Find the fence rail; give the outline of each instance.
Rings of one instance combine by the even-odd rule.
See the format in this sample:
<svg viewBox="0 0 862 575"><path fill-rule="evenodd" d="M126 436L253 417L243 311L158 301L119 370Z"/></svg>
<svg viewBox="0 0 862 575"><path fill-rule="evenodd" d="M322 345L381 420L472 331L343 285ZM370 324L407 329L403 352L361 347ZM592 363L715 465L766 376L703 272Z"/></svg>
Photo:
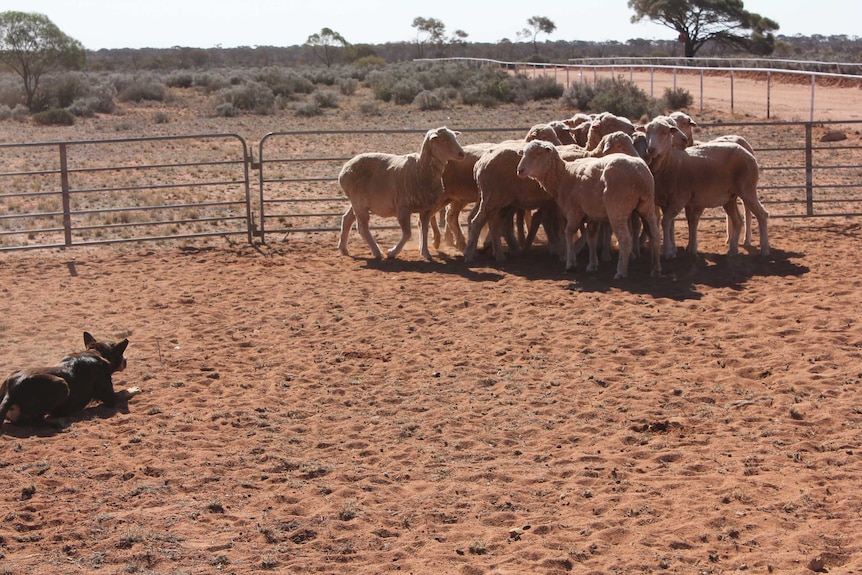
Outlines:
<svg viewBox="0 0 862 575"><path fill-rule="evenodd" d="M0 251L58 248L128 242L162 241L220 236L246 236L248 243L264 242L276 235L330 233L340 228L340 218L349 205L337 186L336 177L345 160L367 150L396 153L418 149L424 132L419 130L354 130L271 132L259 140L257 161L253 161L247 141L235 134L208 134L184 136L13 144L0 144ZM696 137L703 140L730 133L742 135L752 144L761 167L759 193L773 218L862 217L862 146L856 134L862 129L862 120L824 122L773 122L702 124ZM460 140L465 144L522 137L528 127L463 129ZM822 143L819 135L837 126L850 132L851 139ZM319 141L327 141L326 155L302 151L319 149ZM394 227L389 220L372 219L374 227ZM257 192L251 193L253 171Z"/></svg>

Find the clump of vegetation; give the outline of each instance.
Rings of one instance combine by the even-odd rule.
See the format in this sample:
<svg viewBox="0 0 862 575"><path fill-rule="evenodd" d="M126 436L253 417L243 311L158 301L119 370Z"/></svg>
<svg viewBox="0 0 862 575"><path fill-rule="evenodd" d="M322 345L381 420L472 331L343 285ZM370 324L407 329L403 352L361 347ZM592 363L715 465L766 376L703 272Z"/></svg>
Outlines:
<svg viewBox="0 0 862 575"><path fill-rule="evenodd" d="M314 91L311 95L312 100L318 104L322 108L338 108L339 102L338 94L333 91L327 90L318 90L320 89Z"/></svg>
<svg viewBox="0 0 862 575"><path fill-rule="evenodd" d="M54 125L71 126L75 124L75 115L67 109L63 108L54 108L33 114L32 118L34 122L40 125Z"/></svg>
<svg viewBox="0 0 862 575"><path fill-rule="evenodd" d="M213 97L214 103L213 108L217 110L221 109L222 113L216 115L223 115L228 108L220 106L227 104L240 111L264 115L272 114L275 110L276 97L272 90L266 85L258 82L248 82L219 90Z"/></svg>
<svg viewBox="0 0 862 575"><path fill-rule="evenodd" d="M660 103L651 98L641 89L631 82L619 79L601 79L593 85L586 83L574 84L564 92L561 99L568 106L586 112L595 113L607 111L617 115L629 118L639 118L655 114L660 107Z"/></svg>
<svg viewBox="0 0 862 575"><path fill-rule="evenodd" d="M316 101L314 100L300 104L295 107L295 111L296 115L305 117L309 117L318 116L323 114L323 110L320 106Z"/></svg>
<svg viewBox="0 0 862 575"><path fill-rule="evenodd" d="M665 109L670 111L686 109L691 107L693 103L693 96L686 90L682 88L666 88L662 100Z"/></svg>
<svg viewBox="0 0 862 575"><path fill-rule="evenodd" d="M122 89L118 89L118 99L123 102L133 102L152 101L163 102L167 98L168 90L166 85L158 79L151 77L145 77L132 80L132 81L122 86Z"/></svg>

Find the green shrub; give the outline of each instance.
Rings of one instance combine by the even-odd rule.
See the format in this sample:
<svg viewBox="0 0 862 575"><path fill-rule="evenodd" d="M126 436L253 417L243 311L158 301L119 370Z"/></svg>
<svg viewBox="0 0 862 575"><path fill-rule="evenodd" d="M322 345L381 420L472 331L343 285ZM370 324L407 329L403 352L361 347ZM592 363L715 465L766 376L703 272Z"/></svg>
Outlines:
<svg viewBox="0 0 862 575"><path fill-rule="evenodd" d="M215 94L215 109L221 104L228 103L240 110L254 113L262 115L272 114L275 110L275 96L272 90L266 85L256 82L247 82L247 83L224 88Z"/></svg>
<svg viewBox="0 0 862 575"><path fill-rule="evenodd" d="M168 76L165 82L168 87L175 88L190 88L194 83L194 77L191 73L185 72L178 72Z"/></svg>
<svg viewBox="0 0 862 575"><path fill-rule="evenodd" d="M339 90L342 95L349 96L355 94L359 86L359 82L357 79L350 77L352 78L343 78L338 81Z"/></svg>
<svg viewBox="0 0 862 575"><path fill-rule="evenodd" d="M75 124L75 117L73 113L66 109L62 108L53 108L45 111L36 113L32 115L33 121L38 124L43 125L57 125L70 126Z"/></svg>
<svg viewBox="0 0 862 575"><path fill-rule="evenodd" d="M392 99L397 104L409 104L413 102L418 94L423 91L424 87L417 79L411 77L397 81L392 87Z"/></svg>
<svg viewBox="0 0 862 575"><path fill-rule="evenodd" d="M0 121L8 120L12 118L12 109L8 105L4 104L0 104Z"/></svg>
<svg viewBox="0 0 862 575"><path fill-rule="evenodd" d="M255 78L256 81L269 87L272 91L274 95L286 97L292 99L296 99L298 94L311 94L314 90L314 83L307 78L293 71L280 68L271 67L263 69Z"/></svg>
<svg viewBox="0 0 862 575"><path fill-rule="evenodd" d="M53 80L48 89L49 94L48 97L56 108L65 108L69 106L76 100L87 96L90 90L89 85L80 74L69 73L61 76Z"/></svg>
<svg viewBox="0 0 862 575"><path fill-rule="evenodd" d="M141 102L145 100L163 102L167 96L167 88L164 83L152 78L135 79L129 84L119 91L118 95L118 99L123 102L133 101L136 102Z"/></svg>
<svg viewBox="0 0 862 575"><path fill-rule="evenodd" d="M662 99L663 107L668 111L682 110L691 107L693 103L693 96L687 90L680 88L670 89L672 88L666 88Z"/></svg>
<svg viewBox="0 0 862 575"><path fill-rule="evenodd" d="M425 90L416 95L413 103L421 110L438 110L443 108L443 103L440 97L432 91Z"/></svg>
<svg viewBox="0 0 862 575"><path fill-rule="evenodd" d="M360 113L366 116L378 116L382 115L379 104L375 100L370 102L365 102L360 105Z"/></svg>
<svg viewBox="0 0 862 575"><path fill-rule="evenodd" d="M596 92L595 87L591 84L583 82L578 82L569 86L563 93L561 99L563 104L568 108L583 111L588 110L590 102L595 96Z"/></svg>
<svg viewBox="0 0 862 575"><path fill-rule="evenodd" d="M338 108L339 102L338 94L333 91L325 90L315 90L311 95L312 100L316 102L321 108Z"/></svg>
<svg viewBox="0 0 862 575"><path fill-rule="evenodd" d="M621 79L604 79L599 81L596 87L596 94L589 103L589 111L594 113L607 111L628 118L639 118L652 115L655 104L644 91L633 84L633 83Z"/></svg>
<svg viewBox="0 0 862 575"><path fill-rule="evenodd" d="M227 102L223 102L215 106L213 113L215 117L235 117L240 115L242 112L231 103Z"/></svg>
<svg viewBox="0 0 862 575"><path fill-rule="evenodd" d="M308 102L297 105L295 109L295 112L297 116L309 117L318 116L323 114L323 110L317 102L312 100Z"/></svg>

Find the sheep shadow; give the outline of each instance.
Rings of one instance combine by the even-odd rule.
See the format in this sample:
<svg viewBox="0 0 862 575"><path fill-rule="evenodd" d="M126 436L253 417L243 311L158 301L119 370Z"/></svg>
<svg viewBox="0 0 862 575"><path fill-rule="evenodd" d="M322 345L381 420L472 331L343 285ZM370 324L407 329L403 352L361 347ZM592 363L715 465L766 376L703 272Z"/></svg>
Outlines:
<svg viewBox="0 0 862 575"><path fill-rule="evenodd" d="M365 262L364 267L367 269L391 273L401 273L408 272L421 273L458 275L477 282L497 282L505 278L506 274L500 271L491 271L486 269L474 270L465 264L462 256L454 256L443 253L437 253L431 261L399 258L390 259L384 258L380 259L374 258L355 258Z"/></svg>
<svg viewBox="0 0 862 575"><path fill-rule="evenodd" d="M3 435L22 439L30 437L50 437L64 432L70 428L73 424L98 419L110 419L119 413L126 414L130 413L128 402L131 397L120 391L114 406L109 407L102 404L94 404L85 408L79 413L59 418L47 418L43 424L18 426L14 424L6 423L3 428Z"/></svg>
<svg viewBox="0 0 862 575"><path fill-rule="evenodd" d="M704 296L705 290L720 288L742 291L750 280L757 277L799 277L809 272L810 268L792 261L803 257L802 253L772 249L770 256L761 256L758 249L752 248L746 254L743 248L739 254L731 256L723 254L703 253L694 256L680 249L675 260L662 260L662 275L658 278L650 277L648 268L643 260L636 260L630 266L628 279L613 280L614 267L609 264L595 274L577 279L568 286L571 291L592 292L606 292L610 288L622 289L636 294L677 301L698 300Z"/></svg>

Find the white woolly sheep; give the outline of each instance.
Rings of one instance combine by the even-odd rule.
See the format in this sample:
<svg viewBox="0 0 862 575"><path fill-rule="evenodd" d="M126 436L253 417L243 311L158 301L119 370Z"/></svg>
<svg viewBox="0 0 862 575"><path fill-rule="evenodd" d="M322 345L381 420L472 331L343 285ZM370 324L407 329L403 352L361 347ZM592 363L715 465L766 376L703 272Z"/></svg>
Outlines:
<svg viewBox="0 0 862 575"><path fill-rule="evenodd" d="M681 138L674 138L674 145L678 147L689 147L703 143L695 140L693 134L693 128L698 127L698 125L692 117L685 113L680 111L676 111L671 113L668 117L675 122L677 126L685 137L684 143ZM743 137L738 135L730 134L714 138L709 142L732 142L738 144L755 156L753 146ZM745 216L745 233L743 243L746 246L750 246L752 242L752 232L753 214L747 207L744 208ZM729 218L727 221L727 231L726 242L730 242L731 228L731 222Z"/></svg>
<svg viewBox="0 0 862 575"><path fill-rule="evenodd" d="M635 131L635 126L630 120L613 114L609 112L603 112L596 117L591 121L588 133L586 145L586 149L592 149L596 147L603 136L619 131L623 132L630 135Z"/></svg>
<svg viewBox="0 0 862 575"><path fill-rule="evenodd" d="M626 278L633 242L630 219L634 211L647 223L653 238L659 238L659 230L656 213L653 177L645 162L635 155L613 154L603 157L578 159L571 161L564 161L555 147L542 142L533 142L523 150L517 170L518 177L535 179L549 195L555 199L565 217L566 269L571 271L576 265L576 254L574 236L585 219L593 223L608 222L619 243L619 258L615 278ZM595 271L598 266L596 246L598 225L589 225L587 239L590 250L590 262L586 271ZM661 271L658 241L652 241L652 276L659 276Z"/></svg>
<svg viewBox="0 0 862 575"><path fill-rule="evenodd" d="M648 144L649 166L655 178L656 201L662 210L662 223L664 239L663 255L672 259L676 254L672 221L685 207L689 230L688 252L697 254L697 226L705 208L723 206L731 221L732 227L731 244L728 253L735 254L738 250L737 244L742 222L736 204L737 196L754 213L759 225L762 255L768 255L769 249L767 226L767 213L757 198L758 166L754 156L738 144L727 142L708 143L684 149L673 147L673 139L680 130L675 124L664 118L658 118L639 128L645 132Z"/></svg>
<svg viewBox="0 0 862 575"><path fill-rule="evenodd" d="M499 262L505 259L500 238L499 227L508 208L531 210L541 210L541 216L532 222L525 246L529 246L541 223L552 230L548 233L552 252L557 251L556 238L553 232L558 212L556 204L536 181L517 177L517 169L524 144L511 144L494 147L483 155L475 164L474 177L479 190L479 199L469 218L467 243L464 251L465 261L470 262L475 258L480 234L486 222L492 231L490 235L493 245L495 257ZM566 160L620 153L634 153L631 138L620 132L606 136L595 149L589 151L577 145L559 146L559 154ZM510 246L518 244L507 236Z"/></svg>
<svg viewBox="0 0 862 575"><path fill-rule="evenodd" d="M419 153L400 155L377 153L363 153L346 162L337 179L351 205L342 218L339 248L342 254L349 255L347 247L349 233L354 222L376 258L383 257L369 227L370 214L384 217L396 217L402 232L401 240L386 253L389 258L395 258L411 236L411 213L419 213L421 234L419 250L423 258L430 260L431 256L427 244L429 221L443 193L442 174L448 161L464 159L465 152L455 138L460 134L445 127L427 131Z"/></svg>

